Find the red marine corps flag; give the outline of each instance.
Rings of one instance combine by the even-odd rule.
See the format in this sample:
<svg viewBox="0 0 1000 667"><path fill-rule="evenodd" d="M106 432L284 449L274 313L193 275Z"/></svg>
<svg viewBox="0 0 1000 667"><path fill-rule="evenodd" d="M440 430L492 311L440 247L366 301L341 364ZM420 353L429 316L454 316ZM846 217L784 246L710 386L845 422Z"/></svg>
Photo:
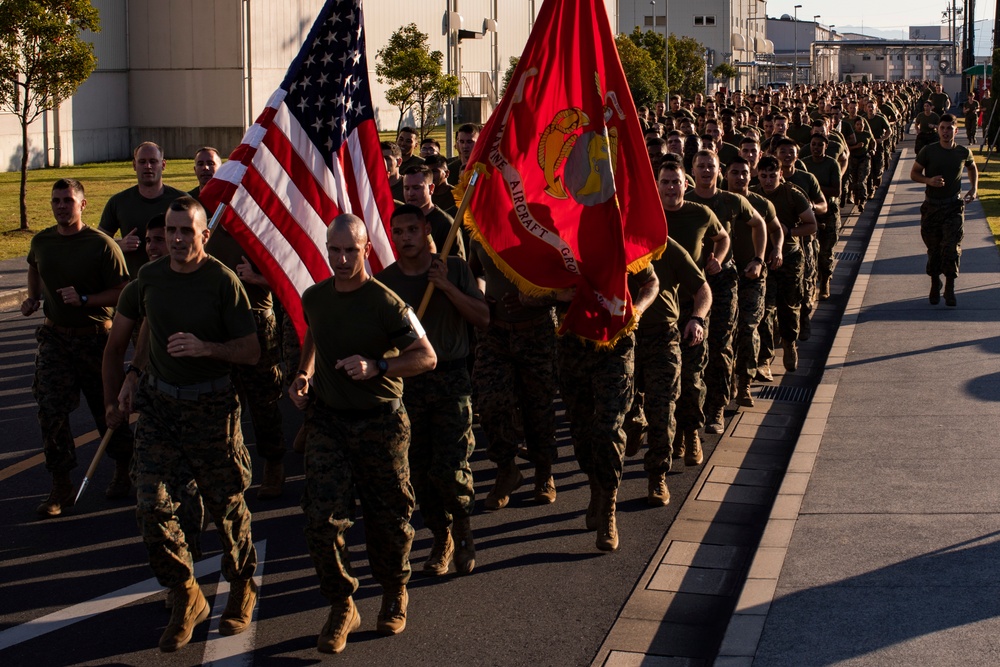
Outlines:
<svg viewBox="0 0 1000 667"><path fill-rule="evenodd" d="M393 201L381 152L369 87L361 0L328 0L281 84L235 151L200 193L200 200L237 240L264 275L295 324L301 340L305 330L300 297L306 288L332 275L326 252L326 227L338 214L352 212L365 220L373 250L368 259L374 274L395 260L388 230Z"/></svg>
<svg viewBox="0 0 1000 667"><path fill-rule="evenodd" d="M502 101L485 126L470 157L468 169L482 171L476 185L468 189L470 200L464 223L510 279L526 294L543 294L573 287L578 288L559 332L611 345L635 324L625 274L640 270L664 251L668 231L632 98L621 66L603 0L546 0Z"/></svg>

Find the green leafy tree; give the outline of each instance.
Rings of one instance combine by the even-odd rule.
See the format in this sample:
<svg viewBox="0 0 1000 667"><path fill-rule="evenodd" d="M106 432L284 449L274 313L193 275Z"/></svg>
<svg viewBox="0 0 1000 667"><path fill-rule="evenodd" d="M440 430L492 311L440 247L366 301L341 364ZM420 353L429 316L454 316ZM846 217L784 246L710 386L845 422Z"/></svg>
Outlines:
<svg viewBox="0 0 1000 667"><path fill-rule="evenodd" d="M505 93L519 61L521 57L515 56L511 56L509 59L508 66L504 73L501 87L500 96L502 97Z"/></svg>
<svg viewBox="0 0 1000 667"><path fill-rule="evenodd" d="M615 39L619 57L634 101L637 106L651 105L664 98L665 88L665 82L661 73L663 67L658 68L648 51L636 45L627 35L621 34Z"/></svg>
<svg viewBox="0 0 1000 667"><path fill-rule="evenodd" d="M397 130L403 126L403 119L408 111L413 111L420 134L421 141L430 133L448 100L458 95L459 83L457 76L442 74L444 56L441 51L429 51L429 36L412 23L395 31L390 37L385 47L376 52L376 77L379 82L391 86L386 93L386 100L399 110L400 117Z"/></svg>
<svg viewBox="0 0 1000 667"><path fill-rule="evenodd" d="M690 97L699 92L704 92L704 45L689 37L681 37L671 34L669 38L669 87L668 94L679 94L685 97ZM666 80L664 59L667 43L662 34L651 30L643 31L637 26L627 37L635 45L647 51L656 65L659 79Z"/></svg>
<svg viewBox="0 0 1000 667"><path fill-rule="evenodd" d="M28 126L42 114L57 106L61 100L69 98L97 67L93 47L79 37L83 30L100 31L99 14L88 0L0 0L0 110L12 113L18 118L22 130L20 197L20 229L28 230L26 199L26 175L29 151Z"/></svg>
<svg viewBox="0 0 1000 667"><path fill-rule="evenodd" d="M724 81L737 77L739 73L736 67L729 63L723 62L715 67L712 71L713 78Z"/></svg>

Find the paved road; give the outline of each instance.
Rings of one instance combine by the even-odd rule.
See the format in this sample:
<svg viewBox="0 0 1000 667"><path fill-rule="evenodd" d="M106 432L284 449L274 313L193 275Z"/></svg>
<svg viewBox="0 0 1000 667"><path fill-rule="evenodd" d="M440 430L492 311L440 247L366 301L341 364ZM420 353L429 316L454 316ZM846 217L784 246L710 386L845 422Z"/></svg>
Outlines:
<svg viewBox="0 0 1000 667"><path fill-rule="evenodd" d="M0 665L193 665L217 659L219 664L296 664L316 661L315 638L326 614L302 535L303 518L297 505L302 485L302 458L290 452L287 461L290 480L283 499L257 502L254 489L247 495L254 515L253 534L265 555L261 567L262 597L253 634L225 641L203 624L189 647L173 655L160 655L155 645L168 619L163 593L152 583L130 503L105 501L102 492L111 475L111 463L104 463L80 505L63 518L36 521L33 509L48 491L49 478L39 458L39 436L30 389L33 368L34 330L40 319L3 311L0 323L0 492ZM658 546L698 473L682 467L668 479L674 500L668 508L650 509L645 504L646 484L640 457L627 461L619 508L622 549L606 555L594 549L594 535L583 530L583 514L589 491L573 457L566 424L561 421L559 459L554 469L560 496L555 504L539 508L531 502L530 465L522 462L528 481L504 511L478 514L473 521L479 550L477 570L471 577L432 579L414 575L407 631L395 638L378 638L373 631L381 593L371 578L363 549L363 520L350 531L349 540L362 586L357 596L363 625L338 660L341 664L478 665L589 665ZM210 600L220 605L217 539L212 528L205 536L206 555L199 580ZM74 478L78 483L96 448L96 434L84 407L73 413L74 434L86 434ZM480 445L475 454L476 490L480 505L494 478ZM418 569L430 549L430 536L417 517L413 561ZM293 433L299 418L288 405L286 433ZM244 423L248 444L253 448L252 428Z"/></svg>

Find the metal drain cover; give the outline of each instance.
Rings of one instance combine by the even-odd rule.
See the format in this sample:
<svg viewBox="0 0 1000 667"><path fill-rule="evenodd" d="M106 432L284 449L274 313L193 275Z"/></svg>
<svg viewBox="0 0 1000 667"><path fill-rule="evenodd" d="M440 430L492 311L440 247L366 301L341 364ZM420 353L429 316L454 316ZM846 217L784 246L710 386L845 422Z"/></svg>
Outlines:
<svg viewBox="0 0 1000 667"><path fill-rule="evenodd" d="M799 403L810 403L816 389L811 387L807 388L800 387L776 386L767 385L760 387L756 397L765 400Z"/></svg>
<svg viewBox="0 0 1000 667"><path fill-rule="evenodd" d="M860 252L848 251L844 252L835 252L834 256L837 260L846 261L860 261L862 256Z"/></svg>

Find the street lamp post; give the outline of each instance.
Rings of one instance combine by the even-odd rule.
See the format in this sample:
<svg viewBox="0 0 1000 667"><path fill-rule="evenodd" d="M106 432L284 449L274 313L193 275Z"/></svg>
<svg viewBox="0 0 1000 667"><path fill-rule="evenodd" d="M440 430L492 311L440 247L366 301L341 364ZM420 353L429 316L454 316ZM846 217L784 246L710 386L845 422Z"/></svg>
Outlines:
<svg viewBox="0 0 1000 667"><path fill-rule="evenodd" d="M811 57L810 62L810 71L813 75L816 85L818 85L820 81L820 76L818 71L818 63L813 62ZM818 20L822 15L814 15L813 20L815 25L813 31L813 41L816 41L817 33L819 26ZM812 53L812 49L810 49L810 53Z"/></svg>
<svg viewBox="0 0 1000 667"><path fill-rule="evenodd" d="M803 6L798 4L794 6L794 22L793 45L793 77L792 81L793 93L797 83L798 56L797 45L797 10Z"/></svg>

